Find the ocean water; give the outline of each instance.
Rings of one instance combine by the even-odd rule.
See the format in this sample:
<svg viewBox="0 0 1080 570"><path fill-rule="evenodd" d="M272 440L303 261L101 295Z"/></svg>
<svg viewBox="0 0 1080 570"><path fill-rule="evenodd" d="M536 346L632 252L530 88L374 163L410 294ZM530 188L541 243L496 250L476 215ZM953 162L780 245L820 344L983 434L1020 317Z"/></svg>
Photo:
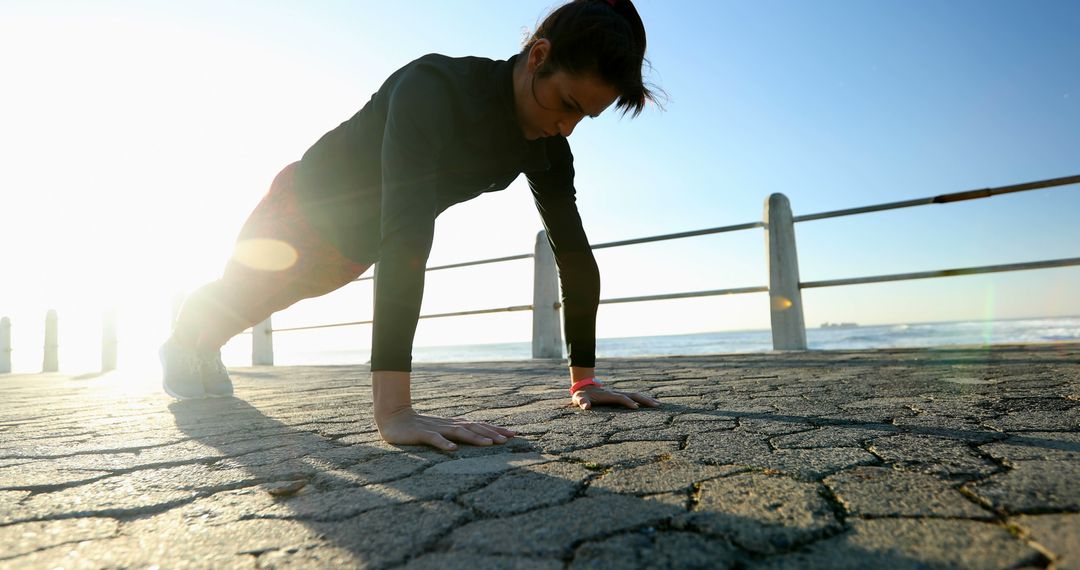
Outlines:
<svg viewBox="0 0 1080 570"><path fill-rule="evenodd" d="M1080 341L1080 317L878 325L835 328L807 328L807 340L809 349L834 350L880 348L938 347L956 345L984 345L1010 343ZM598 358L615 357L694 355L728 353L764 352L772 350L771 331L755 330L601 339L596 342ZM458 346L413 347L413 362L456 362L522 360L531 358L531 342ZM280 365L301 364L348 364L367 363L371 353L363 350L336 351L276 352L274 361Z"/></svg>

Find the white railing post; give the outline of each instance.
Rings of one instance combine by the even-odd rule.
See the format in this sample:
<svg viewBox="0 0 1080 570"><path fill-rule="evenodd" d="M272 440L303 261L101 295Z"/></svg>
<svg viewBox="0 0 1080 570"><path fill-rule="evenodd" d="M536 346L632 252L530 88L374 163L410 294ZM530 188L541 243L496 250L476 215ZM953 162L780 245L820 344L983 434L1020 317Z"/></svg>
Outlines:
<svg viewBox="0 0 1080 570"><path fill-rule="evenodd" d="M9 317L3 317L0 321L0 373L10 373L12 369L11 362L11 333L10 335L11 325Z"/></svg>
<svg viewBox="0 0 1080 570"><path fill-rule="evenodd" d="M807 344L800 285L793 216L788 198L782 194L776 193L769 196L765 204L766 248L769 272L769 290L772 338L774 350L806 350Z"/></svg>
<svg viewBox="0 0 1080 570"><path fill-rule="evenodd" d="M45 340L44 345L43 372L58 372L58 318L56 310L49 310L46 317Z"/></svg>
<svg viewBox="0 0 1080 570"><path fill-rule="evenodd" d="M101 371L104 372L115 370L117 366L117 349L118 345L116 321L116 310L110 310L105 313L103 318L102 335Z"/></svg>
<svg viewBox="0 0 1080 570"><path fill-rule="evenodd" d="M268 316L265 320L258 324L253 328L252 359L253 366L264 365L273 366L274 362L273 351L272 324L272 316Z"/></svg>
<svg viewBox="0 0 1080 570"><path fill-rule="evenodd" d="M532 358L562 358L562 341L559 302L560 289L556 262L545 230L537 233L534 251L533 337L532 342Z"/></svg>

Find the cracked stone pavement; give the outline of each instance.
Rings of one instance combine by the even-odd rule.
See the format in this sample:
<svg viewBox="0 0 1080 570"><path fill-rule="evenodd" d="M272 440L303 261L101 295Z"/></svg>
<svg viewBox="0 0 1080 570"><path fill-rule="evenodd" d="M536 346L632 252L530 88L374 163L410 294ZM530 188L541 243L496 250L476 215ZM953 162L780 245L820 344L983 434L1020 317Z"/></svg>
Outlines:
<svg viewBox="0 0 1080 570"><path fill-rule="evenodd" d="M662 401L661 408L595 408L586 412L568 405L564 364L554 360L415 365L413 377L414 408L423 413L459 416L514 428L521 434L506 444L444 452L420 446L392 446L381 442L371 416L370 371L364 366L233 368L238 398L175 402L156 389L123 390L117 373L76 377L52 374L0 376L0 568L277 568L335 567L423 569L750 568L1080 568L1080 343L938 349L904 349L599 359L600 376L616 389L646 392Z"/></svg>

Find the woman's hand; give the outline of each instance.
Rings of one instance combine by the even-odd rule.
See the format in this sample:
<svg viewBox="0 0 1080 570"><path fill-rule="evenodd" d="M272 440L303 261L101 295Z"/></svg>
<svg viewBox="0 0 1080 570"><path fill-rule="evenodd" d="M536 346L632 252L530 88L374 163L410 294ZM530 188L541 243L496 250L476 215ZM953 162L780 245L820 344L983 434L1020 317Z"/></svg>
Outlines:
<svg viewBox="0 0 1080 570"><path fill-rule="evenodd" d="M604 404L621 405L631 408L638 408L640 403L650 407L658 407L660 402L646 395L632 392L622 392L606 387L590 385L573 393L572 400L574 404L584 410L590 409L593 404Z"/></svg>
<svg viewBox="0 0 1080 570"><path fill-rule="evenodd" d="M515 431L480 422L475 422L460 418L448 418L420 415L410 408L403 408L383 417L376 417L376 424L383 441L394 444L423 444L444 450L452 450L457 448L453 441L482 446L505 443L507 439L516 435Z"/></svg>

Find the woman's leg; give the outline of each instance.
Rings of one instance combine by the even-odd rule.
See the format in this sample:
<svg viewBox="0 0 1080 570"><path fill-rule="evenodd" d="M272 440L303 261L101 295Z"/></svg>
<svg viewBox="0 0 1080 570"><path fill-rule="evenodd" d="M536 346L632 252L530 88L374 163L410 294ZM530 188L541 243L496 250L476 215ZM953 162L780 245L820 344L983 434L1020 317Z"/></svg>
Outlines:
<svg viewBox="0 0 1080 570"><path fill-rule="evenodd" d="M268 194L263 198L245 223L236 242L236 247L221 278L198 289L185 300L173 329L173 338L183 346L205 350L217 350L235 335L303 299L321 296L352 282L370 266L346 258L312 229L297 206L293 190L293 175L296 164L284 168L275 179Z"/></svg>

